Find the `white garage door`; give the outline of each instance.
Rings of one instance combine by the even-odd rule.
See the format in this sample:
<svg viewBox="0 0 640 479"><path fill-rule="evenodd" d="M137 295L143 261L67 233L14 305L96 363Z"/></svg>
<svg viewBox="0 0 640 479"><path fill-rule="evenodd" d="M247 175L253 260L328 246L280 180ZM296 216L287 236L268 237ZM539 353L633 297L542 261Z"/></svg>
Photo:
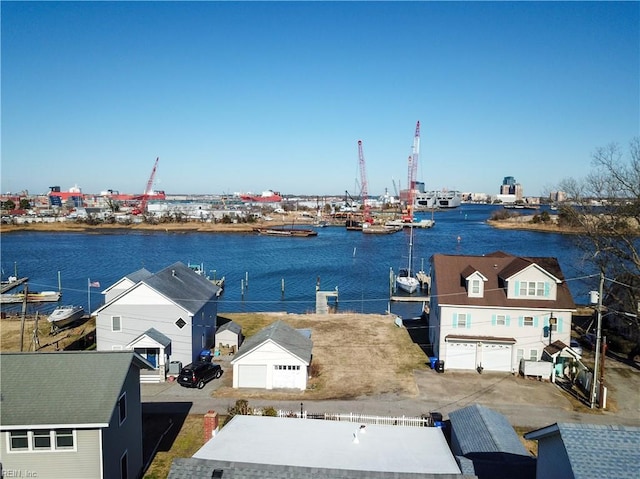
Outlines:
<svg viewBox="0 0 640 479"><path fill-rule="evenodd" d="M448 342L447 345L445 363L445 369L467 369L474 370L476 367L476 342Z"/></svg>
<svg viewBox="0 0 640 479"><path fill-rule="evenodd" d="M238 387L257 388L266 388L266 381L267 365L239 365L238 372L239 372Z"/></svg>
<svg viewBox="0 0 640 479"><path fill-rule="evenodd" d="M490 343L484 343L482 349L482 356L481 361L483 369L490 371L498 371L511 372L512 346L508 344Z"/></svg>
<svg viewBox="0 0 640 479"><path fill-rule="evenodd" d="M300 366L275 366L273 373L273 388L297 388L297 380L300 373Z"/></svg>

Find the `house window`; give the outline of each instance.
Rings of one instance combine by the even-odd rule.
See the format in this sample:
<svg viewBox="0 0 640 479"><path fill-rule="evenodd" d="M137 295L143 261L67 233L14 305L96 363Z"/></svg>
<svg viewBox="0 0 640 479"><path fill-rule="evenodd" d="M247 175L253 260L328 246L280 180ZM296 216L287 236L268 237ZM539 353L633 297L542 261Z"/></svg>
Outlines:
<svg viewBox="0 0 640 479"><path fill-rule="evenodd" d="M458 314L457 317L457 327L460 328L465 328L467 324L467 315L463 313L464 314Z"/></svg>
<svg viewBox="0 0 640 479"><path fill-rule="evenodd" d="M544 297L545 297L545 282L533 282L521 281L519 285L519 296Z"/></svg>
<svg viewBox="0 0 640 479"><path fill-rule="evenodd" d="M533 326L534 324L534 318L531 316L525 316L523 322L524 326Z"/></svg>
<svg viewBox="0 0 640 479"><path fill-rule="evenodd" d="M188 323L181 318L179 318L175 323L179 329L181 329Z"/></svg>
<svg viewBox="0 0 640 479"><path fill-rule="evenodd" d="M507 325L506 324L506 316L504 315L497 315L496 318L496 325L501 326Z"/></svg>
<svg viewBox="0 0 640 479"><path fill-rule="evenodd" d="M121 317L119 316L112 316L111 321L112 319L112 331L115 332L120 332L122 328L121 327Z"/></svg>
<svg viewBox="0 0 640 479"><path fill-rule="evenodd" d="M480 280L476 279L472 280L472 294L476 294L474 295L480 294Z"/></svg>
<svg viewBox="0 0 640 479"><path fill-rule="evenodd" d="M50 430L33 430L33 443L34 449L51 449L51 437Z"/></svg>
<svg viewBox="0 0 640 479"><path fill-rule="evenodd" d="M120 426L126 419L127 412L126 403L126 393L123 393L120 397L118 401L119 421Z"/></svg>
<svg viewBox="0 0 640 479"><path fill-rule="evenodd" d="M127 453L126 450L120 460L120 464L121 476L120 474L121 479L128 479L128 462Z"/></svg>
<svg viewBox="0 0 640 479"><path fill-rule="evenodd" d="M24 430L18 430L16 431L12 431L8 434L10 434L10 450L13 451L28 450L29 448L28 431Z"/></svg>
<svg viewBox="0 0 640 479"><path fill-rule="evenodd" d="M533 361L537 361L538 355L537 349L531 349L530 352L530 360Z"/></svg>
<svg viewBox="0 0 640 479"><path fill-rule="evenodd" d="M74 449L74 437L72 429L59 429L55 431L55 449Z"/></svg>

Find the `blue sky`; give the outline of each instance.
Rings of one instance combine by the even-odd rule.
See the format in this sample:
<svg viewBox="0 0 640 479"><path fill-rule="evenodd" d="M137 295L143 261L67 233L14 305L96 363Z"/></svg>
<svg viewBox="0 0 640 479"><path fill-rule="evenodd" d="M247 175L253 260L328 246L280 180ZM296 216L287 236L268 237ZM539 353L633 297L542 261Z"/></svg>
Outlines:
<svg viewBox="0 0 640 479"><path fill-rule="evenodd" d="M417 119L421 121L421 147L418 177L429 188L496 194L504 176L514 176L523 186L525 195L541 195L568 177L586 176L594 149L615 142L625 147L640 130L640 3L634 2L45 2L1 2L2 39L2 144L1 191L45 193L52 184L66 189L77 184L87 194L111 189L138 194L144 190L156 157L160 159L154 187L170 193L223 193L274 190L287 194L341 194L356 191L359 178L357 141L362 139L370 196L393 191L393 182L406 187L407 165Z"/></svg>

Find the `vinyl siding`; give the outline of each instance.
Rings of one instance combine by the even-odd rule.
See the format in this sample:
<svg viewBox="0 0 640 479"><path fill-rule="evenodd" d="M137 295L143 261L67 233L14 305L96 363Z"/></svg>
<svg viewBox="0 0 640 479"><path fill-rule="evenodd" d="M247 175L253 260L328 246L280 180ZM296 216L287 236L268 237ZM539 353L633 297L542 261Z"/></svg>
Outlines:
<svg viewBox="0 0 640 479"><path fill-rule="evenodd" d="M100 479L100 448L99 443L100 431L96 429L78 429L76 433L76 451L24 452L7 453L7 434L5 430L0 433L0 459L5 474L10 470L22 471L22 476L14 477L34 477L52 479Z"/></svg>

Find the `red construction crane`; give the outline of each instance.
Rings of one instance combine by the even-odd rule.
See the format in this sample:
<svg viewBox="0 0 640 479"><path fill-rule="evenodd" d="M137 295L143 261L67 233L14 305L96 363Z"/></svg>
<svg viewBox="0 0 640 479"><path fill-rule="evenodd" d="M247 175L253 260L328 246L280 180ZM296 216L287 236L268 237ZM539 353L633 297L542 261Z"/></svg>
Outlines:
<svg viewBox="0 0 640 479"><path fill-rule="evenodd" d="M405 216L403 216L403 221L408 222L413 222L413 212L416 190L417 172L419 160L420 140L420 123L418 120L416 127L412 149L412 154L408 159L408 177L407 182L408 188L407 211Z"/></svg>
<svg viewBox="0 0 640 479"><path fill-rule="evenodd" d="M132 210L132 214L137 215L144 214L146 211L147 204L149 197L153 192L153 183L159 159L159 157L157 157L153 168L145 189L141 197L140 203L137 207Z"/></svg>
<svg viewBox="0 0 640 479"><path fill-rule="evenodd" d="M362 141L358 140L358 147L359 161L361 180L361 195L363 206L363 217L364 221L370 224L374 222L370 214L370 206L368 203L368 187L367 183L365 162L362 145Z"/></svg>

